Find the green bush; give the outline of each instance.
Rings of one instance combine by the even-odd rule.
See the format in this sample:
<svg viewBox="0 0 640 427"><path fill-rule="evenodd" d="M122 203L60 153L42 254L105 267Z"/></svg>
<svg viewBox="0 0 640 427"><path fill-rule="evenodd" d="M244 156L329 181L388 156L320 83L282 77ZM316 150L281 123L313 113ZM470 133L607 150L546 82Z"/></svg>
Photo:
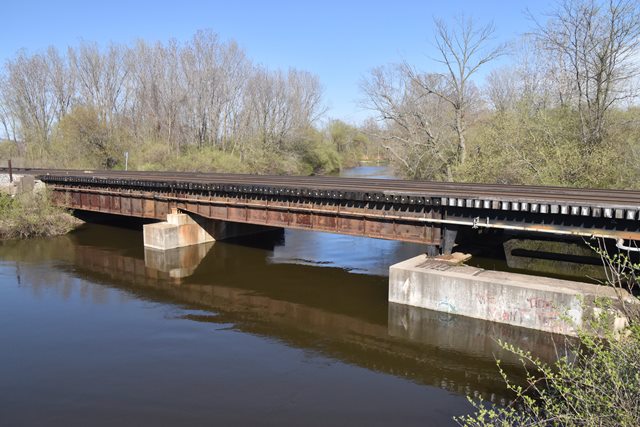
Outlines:
<svg viewBox="0 0 640 427"><path fill-rule="evenodd" d="M511 111L491 113L468 131L468 160L454 170L454 177L456 181L513 184L552 185L594 188L635 188L640 177L640 169L636 166L640 160L639 130L637 124L638 111L613 111L609 117L610 130L601 144L591 147L585 147L580 138L580 122L578 113L565 108L531 111L525 107Z"/></svg>
<svg viewBox="0 0 640 427"><path fill-rule="evenodd" d="M141 162L133 157L131 158L137 168L141 170L159 170L182 171L211 172L231 172L242 173L247 171L246 165L242 163L238 156L218 149L213 147L193 147L183 151L179 156L172 153L163 153L163 155L158 155L158 151L150 151L155 158L151 157L152 161L148 162Z"/></svg>
<svg viewBox="0 0 640 427"><path fill-rule="evenodd" d="M41 192L24 194L13 197L0 193L0 239L13 239L52 236L65 234L81 223L64 210L52 205L48 193L43 191Z"/></svg>
<svg viewBox="0 0 640 427"><path fill-rule="evenodd" d="M17 145L15 142L7 140L0 140L0 160L3 161L10 159L16 159L19 155L19 150ZM5 164L1 166L6 166Z"/></svg>
<svg viewBox="0 0 640 427"><path fill-rule="evenodd" d="M41 144L29 144L27 152L30 162L47 167L88 168L111 169L124 164L125 141L129 140L130 136L125 129L108 123L96 108L91 106L78 105L69 113L62 118L56 125L51 139L51 143L45 146Z"/></svg>
<svg viewBox="0 0 640 427"><path fill-rule="evenodd" d="M321 143L314 143L308 146L307 146L302 156L303 164L305 175L335 173L340 171L341 167L340 157L336 151L336 150L327 144Z"/></svg>

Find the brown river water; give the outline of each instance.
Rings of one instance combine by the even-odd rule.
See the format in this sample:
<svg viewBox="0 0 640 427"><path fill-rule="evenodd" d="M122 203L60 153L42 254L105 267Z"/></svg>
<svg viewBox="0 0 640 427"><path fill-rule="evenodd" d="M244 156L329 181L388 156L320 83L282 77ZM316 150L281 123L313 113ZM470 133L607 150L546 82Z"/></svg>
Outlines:
<svg viewBox="0 0 640 427"><path fill-rule="evenodd" d="M220 242L163 256L144 250L140 229L88 224L70 234L59 238L0 242L0 426L285 425L441 426L453 425L452 416L470 412L466 395L504 404L508 399L494 359L500 358L509 372L521 379L517 361L502 351L495 341L500 338L532 350L544 358L554 357L554 336L535 331L387 303L387 270L391 264L423 252L420 245L294 230L231 242ZM380 168L358 168L355 173L381 174Z"/></svg>

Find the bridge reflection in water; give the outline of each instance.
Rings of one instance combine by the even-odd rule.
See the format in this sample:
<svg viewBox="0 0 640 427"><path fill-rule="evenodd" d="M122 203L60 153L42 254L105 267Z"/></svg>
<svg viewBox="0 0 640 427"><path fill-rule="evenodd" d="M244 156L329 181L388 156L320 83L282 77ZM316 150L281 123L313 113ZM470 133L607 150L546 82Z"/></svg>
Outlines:
<svg viewBox="0 0 640 427"><path fill-rule="evenodd" d="M97 286L91 290L75 286L69 276L125 291L125 295L187 308L180 316L193 321L225 325L246 333L268 337L293 347L313 351L350 364L408 379L419 384L436 386L460 394L480 395L493 401L505 402L504 386L496 368L495 358L501 359L506 370L523 379L517 360L498 346L497 340L501 339L531 350L544 359L553 359L557 345L565 339L541 332L387 303L387 277L353 273L340 268L272 262L273 247L281 243L282 235L266 239L233 243L218 242L204 246L194 246L160 254L144 250L137 233L119 230L113 233L94 225L69 236L28 244L22 252L18 242L0 246L1 258L19 261L53 259L61 277L42 277L38 270L31 271L28 263L23 263L19 273L21 281L31 286L34 292L53 290L63 295L78 292L98 303L105 297Z"/></svg>

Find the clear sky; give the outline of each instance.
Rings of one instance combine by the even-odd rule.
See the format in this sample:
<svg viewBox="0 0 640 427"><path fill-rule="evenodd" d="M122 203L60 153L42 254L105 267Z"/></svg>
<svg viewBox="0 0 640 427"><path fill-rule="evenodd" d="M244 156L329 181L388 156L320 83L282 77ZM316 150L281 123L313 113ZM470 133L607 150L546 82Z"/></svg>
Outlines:
<svg viewBox="0 0 640 427"><path fill-rule="evenodd" d="M358 122L368 115L358 107L360 80L372 67L405 60L423 70L433 69L434 65L430 59L434 17L450 19L461 13L483 23L493 21L497 28L496 36L499 41L508 41L532 27L524 12L527 8L536 16L551 8L553 0L460 0L416 1L402 0L334 1L243 1L239 0L209 1L182 0L169 2L161 1L110 0L104 1L52 1L6 0L0 7L2 22L0 33L0 62L4 62L22 48L32 53L42 51L50 44L63 49L82 40L99 42L102 46L112 42L128 44L140 37L148 41L175 39L188 40L198 29L211 29L225 39L235 39L254 62L273 68L299 68L318 74L323 85L326 103L329 107L328 117Z"/></svg>

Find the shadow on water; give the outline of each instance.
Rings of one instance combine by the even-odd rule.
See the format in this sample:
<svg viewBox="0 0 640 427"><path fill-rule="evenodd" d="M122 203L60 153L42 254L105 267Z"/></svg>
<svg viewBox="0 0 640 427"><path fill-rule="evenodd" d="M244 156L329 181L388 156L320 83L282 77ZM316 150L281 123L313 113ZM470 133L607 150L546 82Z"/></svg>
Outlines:
<svg viewBox="0 0 640 427"><path fill-rule="evenodd" d="M186 310L179 318L230 326L235 330L276 340L288 346L313 351L347 363L461 394L481 395L494 401L505 401L504 387L494 361L499 357L507 370L520 379L522 374L515 359L501 350L496 340L501 339L531 350L544 359L552 359L555 354L554 338L559 343L562 338L530 330L394 304L387 303L387 276L355 273L348 269L310 263L286 263L276 255L289 243L280 236L261 237L259 246L255 239L244 239L231 243L221 242L162 254L145 252L137 232L89 224L73 234L55 239L26 242L6 242L0 246L0 258L22 262L21 278L36 289L44 287L63 294L71 292L68 276L122 290L140 299L179 306ZM57 260L54 272L43 278L40 270L30 273L29 264L45 260ZM398 258L406 256L401 249Z"/></svg>

